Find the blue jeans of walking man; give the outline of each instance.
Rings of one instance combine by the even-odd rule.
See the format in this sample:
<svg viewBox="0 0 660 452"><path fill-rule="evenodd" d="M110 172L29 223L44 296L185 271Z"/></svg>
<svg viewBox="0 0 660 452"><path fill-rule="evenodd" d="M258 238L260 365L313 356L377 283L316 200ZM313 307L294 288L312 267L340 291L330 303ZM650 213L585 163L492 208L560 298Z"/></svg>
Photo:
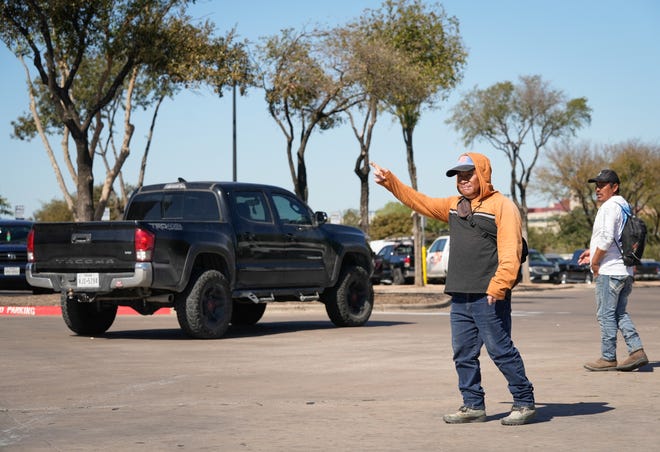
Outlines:
<svg viewBox="0 0 660 452"><path fill-rule="evenodd" d="M513 397L513 405L519 407L534 407L533 386L526 376L523 361L511 338L511 299L499 300L493 305L487 304L487 294L454 294L452 296L452 301L450 318L452 334L453 357L459 380L459 389L466 407L477 409L485 409L485 392L481 385L481 373L479 359L481 349L484 344L490 357L508 381L508 387Z"/></svg>
<svg viewBox="0 0 660 452"><path fill-rule="evenodd" d="M616 361L616 347L618 330L621 330L629 354L643 348L640 337L627 311L628 298L632 291L633 277L629 276L614 276L601 274L596 277L596 296L597 318L601 332L601 354L603 359L610 361Z"/></svg>

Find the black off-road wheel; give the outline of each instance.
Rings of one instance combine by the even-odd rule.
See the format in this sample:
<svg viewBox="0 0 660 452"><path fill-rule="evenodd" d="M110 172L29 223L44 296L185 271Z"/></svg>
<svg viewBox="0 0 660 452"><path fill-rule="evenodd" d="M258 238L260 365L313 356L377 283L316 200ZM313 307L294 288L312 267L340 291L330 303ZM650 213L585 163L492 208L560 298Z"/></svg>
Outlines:
<svg viewBox="0 0 660 452"><path fill-rule="evenodd" d="M266 303L261 303L257 304L250 302L251 303L234 302L231 320L231 324L237 326L248 326L256 324L262 317L266 309Z"/></svg>
<svg viewBox="0 0 660 452"><path fill-rule="evenodd" d="M368 320L372 312L374 300L374 294L372 285L368 273L363 267L357 266L351 266L343 270L335 286L326 290L323 294L322 299L325 304L326 311L333 324L340 327L360 326L365 324Z"/></svg>
<svg viewBox="0 0 660 452"><path fill-rule="evenodd" d="M117 305L106 305L95 302L80 302L75 295L70 298L65 293L61 293L61 307L63 319L68 328L78 335L87 336L99 335L105 333L113 323L116 317L117 309Z"/></svg>
<svg viewBox="0 0 660 452"><path fill-rule="evenodd" d="M175 307L179 324L182 329L188 336L198 339L216 339L222 337L227 332L232 315L232 300L229 285L224 275L217 270L207 270L196 278L192 278L186 290L175 296Z"/></svg>

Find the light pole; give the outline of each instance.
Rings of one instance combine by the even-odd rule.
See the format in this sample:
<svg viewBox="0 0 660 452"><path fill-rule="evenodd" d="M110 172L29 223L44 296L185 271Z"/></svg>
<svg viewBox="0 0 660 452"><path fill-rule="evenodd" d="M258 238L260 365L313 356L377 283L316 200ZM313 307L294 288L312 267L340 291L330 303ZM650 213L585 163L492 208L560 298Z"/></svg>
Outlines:
<svg viewBox="0 0 660 452"><path fill-rule="evenodd" d="M236 133L236 82L234 82L233 87L232 117L232 128L233 150L233 181L236 182L237 180L237 156Z"/></svg>

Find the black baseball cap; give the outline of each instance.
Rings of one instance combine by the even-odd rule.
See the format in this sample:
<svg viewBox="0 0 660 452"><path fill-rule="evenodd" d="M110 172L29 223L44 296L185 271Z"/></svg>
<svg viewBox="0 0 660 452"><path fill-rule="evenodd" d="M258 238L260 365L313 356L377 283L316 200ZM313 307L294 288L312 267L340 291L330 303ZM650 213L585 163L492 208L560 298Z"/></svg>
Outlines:
<svg viewBox="0 0 660 452"><path fill-rule="evenodd" d="M589 183L603 182L614 183L620 184L620 180L616 172L610 169L602 169L598 175L588 180Z"/></svg>

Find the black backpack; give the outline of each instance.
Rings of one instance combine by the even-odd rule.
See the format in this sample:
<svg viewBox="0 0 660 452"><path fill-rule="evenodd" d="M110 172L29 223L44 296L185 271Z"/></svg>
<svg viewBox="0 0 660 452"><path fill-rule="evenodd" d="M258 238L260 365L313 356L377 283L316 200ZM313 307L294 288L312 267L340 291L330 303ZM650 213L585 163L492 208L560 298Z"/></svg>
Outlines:
<svg viewBox="0 0 660 452"><path fill-rule="evenodd" d="M621 236L621 245L618 241L614 241L622 255L624 265L629 266L639 265L644 251L647 232L647 228L644 222L632 212L632 210L629 205L627 210L621 207L625 217L625 221Z"/></svg>
<svg viewBox="0 0 660 452"><path fill-rule="evenodd" d="M522 252L521 256L520 265L517 278L514 287L520 283L522 281L523 277L522 268L523 270L523 265L526 261L529 253L528 249L528 245L526 240L523 236L522 239Z"/></svg>

